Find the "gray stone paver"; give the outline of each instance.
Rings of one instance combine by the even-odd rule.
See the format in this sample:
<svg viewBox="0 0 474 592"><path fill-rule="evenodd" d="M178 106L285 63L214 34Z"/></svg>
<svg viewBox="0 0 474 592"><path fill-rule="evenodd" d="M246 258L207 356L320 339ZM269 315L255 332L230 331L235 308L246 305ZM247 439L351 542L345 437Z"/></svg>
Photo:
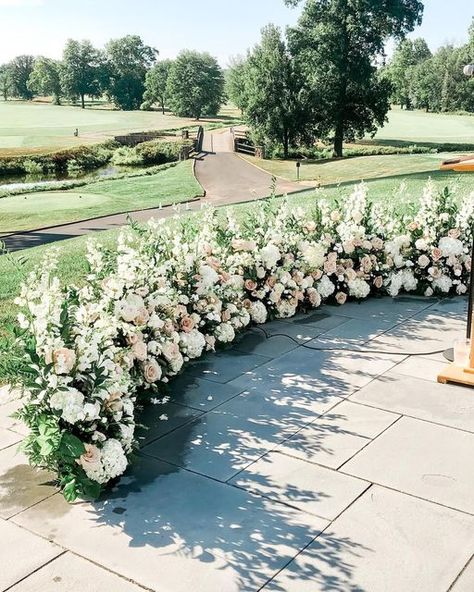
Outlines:
<svg viewBox="0 0 474 592"><path fill-rule="evenodd" d="M474 557L465 568L459 577L456 581L452 589L452 592L472 592L474 589Z"/></svg>
<svg viewBox="0 0 474 592"><path fill-rule="evenodd" d="M248 353L232 349L225 352L221 352L207 355L200 359L191 363L186 370L188 375L221 383L226 383L238 377L244 372L250 371L269 361L270 358L256 354Z"/></svg>
<svg viewBox="0 0 474 592"><path fill-rule="evenodd" d="M53 494L55 490L51 483L53 475L47 472L29 466L25 456L17 450L17 446L15 445L0 451L0 517L8 518Z"/></svg>
<svg viewBox="0 0 474 592"><path fill-rule="evenodd" d="M338 518L331 525L315 542L263 589L264 592L445 592L470 556L474 543L474 517L463 514L396 492L373 486Z"/></svg>
<svg viewBox="0 0 474 592"><path fill-rule="evenodd" d="M273 452L266 455L233 478L230 482L242 488L294 506L304 511L332 520L337 516L369 487L369 483L345 475L277 452Z"/></svg>
<svg viewBox="0 0 474 592"><path fill-rule="evenodd" d="M474 471L473 467L474 449L474 434L414 419L403 417L343 467L345 473L405 492L466 512L474 513Z"/></svg>
<svg viewBox="0 0 474 592"><path fill-rule="evenodd" d="M219 480L225 481L294 433L299 428L292 423L263 414L248 417L239 413L246 407L243 400L241 408L236 411L236 403L231 407L226 404L213 411L208 413L144 447L142 451L146 454Z"/></svg>
<svg viewBox="0 0 474 592"><path fill-rule="evenodd" d="M1 563L0 574L0 590L4 590L11 586L55 557L61 554L63 550L59 547L29 532L10 522L0 519L0 539L1 543L0 552Z"/></svg>
<svg viewBox="0 0 474 592"><path fill-rule="evenodd" d="M371 346L375 349L384 349L421 353L444 349L452 346L453 342L463 336L465 332L465 320L458 315L448 316L439 311L433 310L428 310L420 313L379 337L371 341Z"/></svg>
<svg viewBox="0 0 474 592"><path fill-rule="evenodd" d="M401 364L393 372L389 372L374 381L351 396L350 400L394 412L460 429L474 432L474 390L453 385L444 385L434 382L439 371L433 368L432 382L398 374Z"/></svg>
<svg viewBox="0 0 474 592"><path fill-rule="evenodd" d="M208 411L239 394L241 390L228 384L223 384L195 377L190 375L185 371L183 374L173 379L170 385L170 389L172 396L172 402L203 411Z"/></svg>
<svg viewBox="0 0 474 592"><path fill-rule="evenodd" d="M231 592L257 590L329 524L325 520L232 487L151 459L142 458L128 477L101 503L68 505L59 494L12 518L15 522L143 586L162 592Z"/></svg>
<svg viewBox="0 0 474 592"><path fill-rule="evenodd" d="M18 400L8 400L7 395L2 392L3 389L0 390L0 428L7 429L23 435L27 435L28 430L24 423L11 416L18 410L20 403Z"/></svg>
<svg viewBox="0 0 474 592"><path fill-rule="evenodd" d="M150 405L144 408L142 424L137 428L136 435L141 447L142 447L200 416L203 413L195 409L169 402L165 404Z"/></svg>
<svg viewBox="0 0 474 592"><path fill-rule="evenodd" d="M400 416L392 413L344 401L336 406L309 425L297 433L278 447L279 451L302 459L336 469L348 460L357 452L368 445L370 441L396 421Z"/></svg>
<svg viewBox="0 0 474 592"><path fill-rule="evenodd" d="M320 323L308 324L292 322L290 319L269 322L260 327L257 327L253 330L262 333L262 328L268 336L277 334L286 336L294 339L301 344L307 342L328 330ZM327 317L334 319L343 323L349 320L348 318ZM304 318L309 317L306 314Z"/></svg>
<svg viewBox="0 0 474 592"><path fill-rule="evenodd" d="M30 554L28 543L0 534L0 561L16 569L8 581L14 592L26 592L39 589L77 592L108 589L135 592L143 588L161 592L257 592L263 586L262 592L449 592L474 591L474 566L468 563L474 552L474 470L474 390L436 384L436 375L444 364L441 355L428 352L451 346L453 338L463 334L466 300L431 301L417 297L368 301L323 309L263 326L268 333L288 335L266 342L258 328L228 349L193 364L169 385L170 403L148 407L142 421L151 429L140 433L145 446L127 475L98 502L68 505L56 491L48 473L31 469L9 439L17 439L25 430L9 417L17 404L0 401L0 514L6 525L40 546ZM314 351L299 346L288 336L312 347L340 346L354 351ZM424 357L382 354L377 351L427 351ZM49 546L47 538L61 546Z"/></svg>
<svg viewBox="0 0 474 592"><path fill-rule="evenodd" d="M263 332L256 329L251 329L238 338L234 346L236 350L245 352L258 354L266 356L270 358L275 358L296 348L299 345L285 336L276 336L268 340Z"/></svg>
<svg viewBox="0 0 474 592"><path fill-rule="evenodd" d="M136 585L74 554L67 552L52 561L11 588L11 592L103 592L107 591L114 592L143 592L143 588Z"/></svg>
<svg viewBox="0 0 474 592"><path fill-rule="evenodd" d="M22 437L21 435L17 433L7 429L0 428L0 450L4 449L17 443L21 441Z"/></svg>

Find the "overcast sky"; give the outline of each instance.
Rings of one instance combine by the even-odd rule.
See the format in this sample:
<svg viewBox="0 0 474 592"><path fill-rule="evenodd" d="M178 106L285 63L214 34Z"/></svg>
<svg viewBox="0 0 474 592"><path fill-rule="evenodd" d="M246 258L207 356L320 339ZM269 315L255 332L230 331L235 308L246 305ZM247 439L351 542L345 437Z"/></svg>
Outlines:
<svg viewBox="0 0 474 592"><path fill-rule="evenodd" d="M186 48L209 52L218 58L222 66L227 66L229 56L245 53L246 49L258 42L260 29L269 22L285 27L296 22L300 9L286 8L282 0L58 0L0 0L0 63L6 62L15 56L24 53L59 58L66 39L71 38L81 39L88 38L99 48L109 39L132 33L140 35L145 42L157 48L162 58L174 57L181 49ZM467 28L474 13L474 0L425 0L424 24L411 36L424 36L433 50L444 42L463 43L467 36Z"/></svg>

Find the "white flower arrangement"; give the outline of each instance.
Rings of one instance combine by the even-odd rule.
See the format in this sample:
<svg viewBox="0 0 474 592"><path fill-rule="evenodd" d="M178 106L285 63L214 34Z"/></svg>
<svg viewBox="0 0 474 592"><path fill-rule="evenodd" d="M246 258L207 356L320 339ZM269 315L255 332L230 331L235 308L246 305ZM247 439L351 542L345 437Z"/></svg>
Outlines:
<svg viewBox="0 0 474 592"><path fill-rule="evenodd" d="M402 292L414 292L428 296L466 293L471 265L469 251L474 220L474 193L460 203L448 192L438 195L428 183L417 212L409 218L368 203L366 185L359 185L342 205L333 207L322 199L310 212L290 207L290 203L256 205L241 225L231 215L224 221L211 209L190 221L168 225L162 221L151 221L143 227L127 227L121 232L115 252L107 252L96 242L88 246L89 275L85 286L62 289L55 275L56 256L51 256L42 268L28 278L17 301L21 308L18 321L25 349L25 370L22 374L23 408L19 415L32 430L23 446L33 464L56 470L65 498L72 500L79 496L96 497L107 483L123 474L135 444L135 424L142 400L164 401L163 386L184 367L184 363L235 339L236 334L251 323L261 324L272 318L288 318L300 310L318 308L324 301L342 305L349 299L364 299L371 294L396 296Z"/></svg>

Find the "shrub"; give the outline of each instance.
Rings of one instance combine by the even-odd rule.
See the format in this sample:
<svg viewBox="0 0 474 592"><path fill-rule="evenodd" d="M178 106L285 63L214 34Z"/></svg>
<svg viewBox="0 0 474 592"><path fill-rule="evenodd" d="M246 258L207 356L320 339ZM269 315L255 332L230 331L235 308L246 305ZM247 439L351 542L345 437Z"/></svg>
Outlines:
<svg viewBox="0 0 474 592"><path fill-rule="evenodd" d="M35 174L47 172L66 172L68 169L68 163L73 160L75 161L75 166L82 170L90 170L106 164L110 159L114 150L118 145L114 142L110 142L89 146L81 146L65 149L43 154L36 154L28 156L14 156L0 157L0 175L5 174L21 174L35 169Z"/></svg>
<svg viewBox="0 0 474 592"><path fill-rule="evenodd" d="M137 154L136 148L125 146L123 146L114 151L112 158L112 162L114 165L133 166L143 165L143 160L141 156Z"/></svg>
<svg viewBox="0 0 474 592"><path fill-rule="evenodd" d="M23 167L25 172L29 174L33 174L34 175L43 173L43 167L40 163L30 159L25 159L23 163Z"/></svg>

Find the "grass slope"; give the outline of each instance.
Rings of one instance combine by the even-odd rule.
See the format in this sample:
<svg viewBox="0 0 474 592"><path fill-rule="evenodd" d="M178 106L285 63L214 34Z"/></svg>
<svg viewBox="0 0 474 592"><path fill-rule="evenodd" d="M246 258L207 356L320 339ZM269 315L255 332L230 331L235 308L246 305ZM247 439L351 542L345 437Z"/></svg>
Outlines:
<svg viewBox="0 0 474 592"><path fill-rule="evenodd" d="M202 188L196 180L192 170L193 160L188 160L160 172L155 175L96 182L83 187L64 191L40 192L13 196L0 199L0 232L4 233L37 228L92 218L117 213L154 207L184 201L202 194Z"/></svg>
<svg viewBox="0 0 474 592"><path fill-rule="evenodd" d="M474 175L462 174L439 170L439 165L446 155L438 154L428 154L424 155L403 155L358 157L345 160L302 162L300 178L304 181L318 181L330 198L347 192L347 187L364 180L369 184L371 199L399 200L411 200L419 196L429 177L440 190L447 186L456 187L461 196L474 191ZM296 179L295 161L273 160L260 160L245 156L246 160L263 168L272 174L292 180Z"/></svg>

